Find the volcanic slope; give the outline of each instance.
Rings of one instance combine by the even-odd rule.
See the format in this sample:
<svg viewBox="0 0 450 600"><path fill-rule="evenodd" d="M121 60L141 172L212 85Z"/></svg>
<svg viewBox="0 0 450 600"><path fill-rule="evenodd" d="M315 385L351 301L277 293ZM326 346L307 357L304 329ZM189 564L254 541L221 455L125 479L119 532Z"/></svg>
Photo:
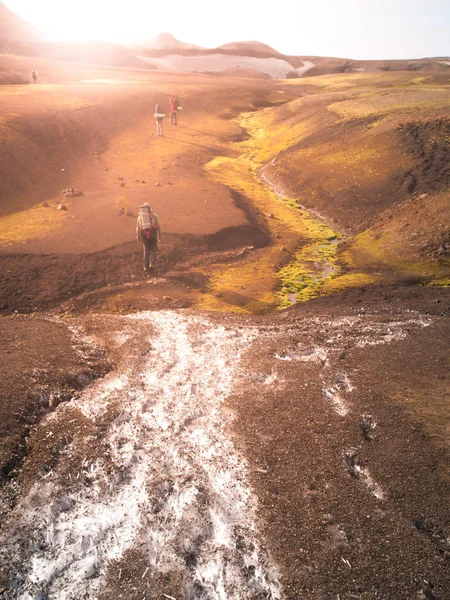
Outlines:
<svg viewBox="0 0 450 600"><path fill-rule="evenodd" d="M448 284L450 265L449 155L450 123L448 119L450 85L448 76L431 75L420 77L398 74L330 76L309 79L292 85L306 96L281 107L266 110L261 114L248 116L241 124L251 129L258 128L258 142L248 142L253 162L264 166L263 175L280 194L319 214L339 231L347 235L347 241L339 246L335 259L340 267L323 286L322 292L326 293L364 282L407 280L428 283Z"/></svg>
<svg viewBox="0 0 450 600"><path fill-rule="evenodd" d="M48 40L48 36L42 32L33 27L10 10L0 1L0 40L11 40L27 42L36 41L44 41Z"/></svg>
<svg viewBox="0 0 450 600"><path fill-rule="evenodd" d="M165 75L125 69L109 70L71 65L61 72L66 84L3 88L2 147L16 154L3 173L7 181L2 219L2 310L10 315L1 318L2 354L9 394L2 413L11 434L2 448L0 589L7 599L31 597L246 599L447 599L450 584L448 567L449 429L448 292L442 287L379 284L363 287L344 258L361 235L377 226L379 211L392 210L392 225L399 229L410 203L447 193L440 187L425 191L420 152L426 153L428 118L441 122L448 82L380 79L318 78L316 84L208 78L200 75ZM374 104L403 93L414 108L414 118L385 131L405 149L401 159L383 163L393 198L359 208L348 194L349 215L320 199L338 177L332 166L315 179L316 161L305 162L311 179L303 189L295 169L306 129L326 155L328 134L336 127L357 148L363 131L377 132L359 119L344 121L330 106L359 98L359 85ZM158 212L164 227L157 276L143 280L140 251L133 241L137 205L147 199ZM269 315L269 311L283 305L280 273L291 267L292 302L305 286L304 270L333 259L326 242L339 253L339 272L325 268L310 295L322 296ZM164 138L154 136L153 109L175 92L182 102L178 126L166 126ZM416 174L418 196L407 200L394 176L400 168ZM58 64L43 60L37 67L56 80ZM84 197L62 198L60 188L83 189ZM403 273L385 261L382 268L398 283ZM350 189L344 159L339 163L344 194ZM219 311L172 310L189 304ZM347 274L347 283L339 293L325 295L335 281L337 290ZM442 202L434 211L446 224L446 205ZM419 115L420 98L432 105ZM408 150L417 135L419 155ZM346 230L346 248L335 244ZM375 281L364 264L366 281ZM70 210L56 211L61 200Z"/></svg>

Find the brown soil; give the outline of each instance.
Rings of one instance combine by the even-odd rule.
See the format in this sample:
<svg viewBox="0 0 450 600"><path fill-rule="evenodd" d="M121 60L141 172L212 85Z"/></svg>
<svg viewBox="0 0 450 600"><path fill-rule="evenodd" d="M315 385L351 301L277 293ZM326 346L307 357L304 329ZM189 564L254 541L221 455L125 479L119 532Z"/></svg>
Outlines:
<svg viewBox="0 0 450 600"><path fill-rule="evenodd" d="M60 402L69 401L91 380L105 373L113 362L126 364L127 351L143 352L139 342L123 351L104 341L114 312L189 307L209 283L196 269L214 262L233 263L272 242L264 216L250 206L244 196L206 177L203 167L213 157L240 152L231 144L245 140L246 133L231 119L246 111L281 103L308 93L308 88L269 81L233 81L193 75L165 75L73 65L61 71L58 61L4 57L5 69L17 60L24 74L33 64L47 81L67 84L5 88L0 97L2 113L0 179L2 183L0 279L1 311L12 316L0 318L2 394L0 406L1 465L3 481L1 503L6 516L20 492L25 493L40 475L62 459L66 480L87 457L94 462L103 428L91 432L88 418L72 409L69 420L53 430L48 423L33 427ZM262 534L281 572L286 599L443 600L449 599L448 442L450 417L447 399L450 389L448 357L450 300L448 290L409 285L378 285L349 290L265 317L235 317L217 312L209 317L228 326L245 323L273 333L273 339L256 342L243 365L252 375L277 373L281 387L258 387L257 378L228 402L236 415L236 442L250 462L252 484L258 498ZM275 109L276 120L291 131L302 116L310 129L307 138L282 153L272 176L343 227L356 231L391 219L401 229L417 208L417 198L408 200L408 182L416 176L415 194L425 189L442 190L448 183L446 139L449 123L433 109L426 109L428 128L409 123L400 131L397 117L372 129L372 117L339 122L327 107L349 100L347 93L333 91L297 100L303 112L282 106ZM110 569L100 599L181 596L186 582L172 572L156 576L146 571L145 556L138 550L126 554ZM330 146L337 150L340 141L390 149L380 162L380 178L355 183L330 177L333 166L298 161L304 150ZM140 203L149 200L161 219L163 232L158 269L149 279L143 276L139 246L134 241L135 213ZM430 319L430 325L422 329L406 324L407 337L381 345L357 346L365 328L415 318ZM153 136L153 105L166 100L176 87L184 103L178 127L167 127L164 139ZM420 218L432 213L436 226L420 239L419 252L435 253L447 248L444 210L427 211L422 204ZM281 361L275 357L300 346L327 346L330 362ZM350 405L345 418L334 413L324 395L324 386L336 386ZM74 185L86 195L68 200L68 213L56 212L61 189ZM74 313L95 341L93 345L74 337L68 327ZM386 497L375 498L357 468L365 466ZM106 312L102 328L89 325L89 311ZM390 170L392 154L408 153L408 170L396 161ZM340 339L329 343L335 319L342 319ZM121 412L117 405L103 415L104 427ZM73 455L59 456L81 430ZM128 199L131 217L118 214ZM127 199L118 177L126 179ZM372 85L391 86L392 78ZM13 316L14 311L41 314ZM357 81L344 84L355 91Z"/></svg>
<svg viewBox="0 0 450 600"><path fill-rule="evenodd" d="M418 165L406 173L409 180L407 187L409 193L418 193L448 190L450 183L450 120L442 118L425 121L413 121L399 125L399 131L404 140L408 151L416 155L419 159Z"/></svg>
<svg viewBox="0 0 450 600"><path fill-rule="evenodd" d="M450 419L442 404L450 389L449 368L446 350L450 333L448 319L449 297L429 290L422 293L406 288L395 293L385 289L387 300L374 288L357 298L360 310L349 309L351 297L341 296L315 301L306 307L296 307L277 317L264 320L264 325L290 330L269 347L256 347L247 358L245 367L251 372L266 375L276 373L283 384L270 391L260 385L256 394L253 384L244 394L230 401L238 416L236 432L252 464L252 482L260 500L260 513L266 525L270 549L283 571L286 598L330 599L421 598L450 598L448 501L450 490L448 472ZM327 323L336 318L360 314L372 321L403 319L408 307L434 313L444 307L445 316L434 317L432 326L388 346L355 348L351 327L334 348L330 364L276 361L274 355L296 347L321 342L326 345ZM351 412L344 418L336 415L324 399L322 381L334 382L351 404ZM367 469L386 494L386 500L378 500L368 492L358 475L351 476L347 455ZM377 426L369 436L365 435L363 415L370 415ZM312 314L324 319L313 334L307 323ZM343 374L348 374L355 389L345 391Z"/></svg>
<svg viewBox="0 0 450 600"><path fill-rule="evenodd" d="M1 342L0 347L0 375L2 382L2 401L0 405L0 482L3 483L6 478L16 475L26 450L26 444L30 430L41 418L60 403L68 401L95 378L104 374L108 369L108 362L102 351L71 335L66 326L51 320L38 317L21 317L16 317L0 319Z"/></svg>

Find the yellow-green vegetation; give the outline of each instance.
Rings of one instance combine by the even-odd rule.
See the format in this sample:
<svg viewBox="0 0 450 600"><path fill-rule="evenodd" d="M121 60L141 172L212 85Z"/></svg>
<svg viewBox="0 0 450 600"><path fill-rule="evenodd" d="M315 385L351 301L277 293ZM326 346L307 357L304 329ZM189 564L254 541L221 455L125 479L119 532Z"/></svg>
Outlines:
<svg viewBox="0 0 450 600"><path fill-rule="evenodd" d="M322 76L279 83L288 93L296 86L308 94L286 104L243 115L239 123L251 136L241 144L233 144L228 156L216 158L206 166L206 171L216 180L238 191L264 214L273 216L266 221L273 241L269 248L249 253L244 261L230 267L216 265L205 273L210 279L210 286L199 302L206 308L261 311L353 287L406 279L445 285L449 280L450 265L445 255L433 256L433 246L449 226L448 192L409 204L394 205L390 215L379 216L391 200L374 190L387 188L395 177L399 180L417 165L417 158L403 146L397 130L399 123L414 119L427 119L446 114L450 106L450 79L434 75L419 77L405 72ZM362 223L371 221L372 225L339 248L339 236L322 222L299 208L297 202L327 213L337 197L333 210L345 219L351 212L349 225L358 229ZM276 160L274 169L281 177L291 199L278 197L261 175L261 167Z"/></svg>
<svg viewBox="0 0 450 600"><path fill-rule="evenodd" d="M299 207L293 199L279 197L260 177L259 171L267 158L273 155L273 145L267 143L266 128L270 119L268 110L245 115L240 123L251 133L251 139L239 145L244 152L236 158L218 157L207 164L205 169L215 180L235 189L251 201L255 207L268 216L266 224L274 241L269 247L251 252L248 258L235 265L215 265L204 273L209 277L210 285L206 293L201 295L198 302L202 308L213 310L231 310L239 312L260 312L285 307L297 301L305 300L318 295L325 280L338 274L335 263L336 241L340 236L324 223ZM282 134L280 129L279 134L281 144ZM287 259L289 263L283 267Z"/></svg>
<svg viewBox="0 0 450 600"><path fill-rule="evenodd" d="M383 95L375 93L368 95L360 96L348 100L330 104L327 109L341 116L343 122L371 117L377 117L388 116L391 118L400 113L402 116L413 115L418 111L430 108L434 110L443 109L450 109L450 97L447 89L439 88L422 90L418 94L418 87L407 89L401 88L387 95Z"/></svg>
<svg viewBox="0 0 450 600"><path fill-rule="evenodd" d="M57 211L55 206L45 208L37 205L36 207L17 213L6 216L0 218L0 245L5 246L29 241L34 238L43 238L51 232L63 226L67 218L67 212L63 211Z"/></svg>
<svg viewBox="0 0 450 600"><path fill-rule="evenodd" d="M347 249L342 252L340 257L352 270L365 271L381 270L385 273L395 274L398 278L413 277L428 284L448 285L450 270L450 257L439 254L440 240L449 226L450 215L449 202L450 194L446 192L412 200L408 200L393 209L386 215L382 215L373 226L357 235L349 243Z"/></svg>

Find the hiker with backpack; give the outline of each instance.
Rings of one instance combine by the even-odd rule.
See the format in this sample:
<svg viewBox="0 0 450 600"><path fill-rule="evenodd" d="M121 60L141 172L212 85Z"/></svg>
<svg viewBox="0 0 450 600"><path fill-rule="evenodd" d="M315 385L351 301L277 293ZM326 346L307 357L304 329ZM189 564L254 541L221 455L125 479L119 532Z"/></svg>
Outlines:
<svg viewBox="0 0 450 600"><path fill-rule="evenodd" d="M143 263L144 271L148 271L156 267L157 247L158 243L161 239L161 230L159 220L156 214L151 209L149 203L144 203L139 209L139 213L137 221L136 236L138 243L142 243L144 248Z"/></svg>
<svg viewBox="0 0 450 600"><path fill-rule="evenodd" d="M170 107L170 114L169 112L170 120L170 124L177 125L177 112L180 108L178 99L174 96L169 99Z"/></svg>
<svg viewBox="0 0 450 600"><path fill-rule="evenodd" d="M163 120L166 115L164 114L163 110L159 104L158 103L155 107L155 111L154 116L156 124L157 134L159 136L163 136Z"/></svg>

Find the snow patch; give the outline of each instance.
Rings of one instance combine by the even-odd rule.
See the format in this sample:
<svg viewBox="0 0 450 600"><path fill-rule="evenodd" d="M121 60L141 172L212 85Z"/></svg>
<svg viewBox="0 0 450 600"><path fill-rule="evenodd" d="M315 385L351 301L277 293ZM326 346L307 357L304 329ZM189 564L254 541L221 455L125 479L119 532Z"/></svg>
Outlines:
<svg viewBox="0 0 450 600"><path fill-rule="evenodd" d="M339 391L336 387L332 386L332 387L323 387L323 393L328 402L330 403L334 411L340 416L345 416L350 412L346 404Z"/></svg>
<svg viewBox="0 0 450 600"><path fill-rule="evenodd" d="M149 568L154 572L178 571L184 573L189 584L187 595L193 600L207 597L216 600L230 598L251 599L258 595L275 600L281 597L278 573L260 546L255 521L255 501L247 484L247 463L236 452L227 434L227 426L231 419L220 407L239 376L240 355L256 335L252 329L230 330L199 318L166 311L123 317L140 321L139 332L148 331L147 352L131 356L127 373L112 374L86 390L71 406L81 409L94 426L100 423L107 405L120 406L121 412L109 425L98 442L104 450L92 464L85 464L68 493L58 472L58 464L16 507L14 523L0 541L0 553L15 573L15 597L22 600L49 597L67 600L74 598L97 598L111 562L120 559L127 550L137 547L146 554ZM54 418L66 418L63 408L54 413ZM194 561L185 561L186 554L196 557Z"/></svg>

